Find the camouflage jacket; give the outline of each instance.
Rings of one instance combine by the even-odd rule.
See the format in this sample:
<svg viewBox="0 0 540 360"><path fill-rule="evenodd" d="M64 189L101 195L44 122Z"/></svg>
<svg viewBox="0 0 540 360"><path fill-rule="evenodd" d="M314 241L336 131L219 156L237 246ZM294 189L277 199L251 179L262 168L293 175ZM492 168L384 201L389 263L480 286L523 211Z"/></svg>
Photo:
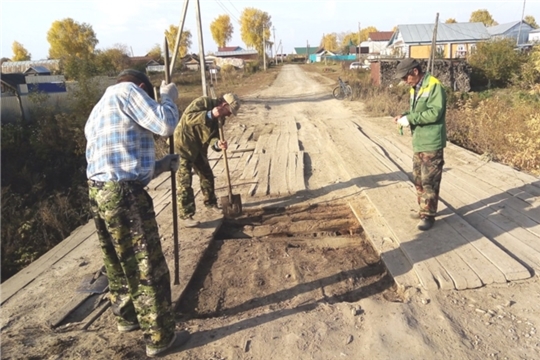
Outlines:
<svg viewBox="0 0 540 360"><path fill-rule="evenodd" d="M217 142L219 139L218 119L209 119L206 114L213 109L217 104L217 100L206 96L202 96L194 100L184 111L174 133L174 138L175 152L179 154L183 158L194 161L201 152L206 157L208 147L212 145L214 150L219 151L217 147Z"/></svg>

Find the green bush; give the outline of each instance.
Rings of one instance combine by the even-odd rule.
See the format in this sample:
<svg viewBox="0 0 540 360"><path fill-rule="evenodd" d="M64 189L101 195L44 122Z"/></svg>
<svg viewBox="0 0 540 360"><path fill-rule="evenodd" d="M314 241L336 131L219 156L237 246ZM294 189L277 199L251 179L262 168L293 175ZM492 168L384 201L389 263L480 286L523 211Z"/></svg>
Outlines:
<svg viewBox="0 0 540 360"><path fill-rule="evenodd" d="M473 73L476 78L483 78L487 79L487 85L489 89L492 85L499 86L504 86L510 83L511 79L520 71L520 67L526 60L522 54L515 50L515 41L510 39L504 38L478 43L475 49L467 59L473 69Z"/></svg>
<svg viewBox="0 0 540 360"><path fill-rule="evenodd" d="M257 61L249 61L245 63L244 67L244 71L249 74L253 74L258 71L260 70L260 63Z"/></svg>

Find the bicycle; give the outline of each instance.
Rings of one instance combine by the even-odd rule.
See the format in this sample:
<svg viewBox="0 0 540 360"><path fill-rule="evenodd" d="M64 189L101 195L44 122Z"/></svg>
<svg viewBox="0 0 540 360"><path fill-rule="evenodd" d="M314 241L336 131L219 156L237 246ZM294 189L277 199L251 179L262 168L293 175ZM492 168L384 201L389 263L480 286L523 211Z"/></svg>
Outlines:
<svg viewBox="0 0 540 360"><path fill-rule="evenodd" d="M341 100L348 98L350 99L352 96L352 90L351 86L342 81L340 77L338 77L338 80L339 84L333 91L333 95L336 99Z"/></svg>

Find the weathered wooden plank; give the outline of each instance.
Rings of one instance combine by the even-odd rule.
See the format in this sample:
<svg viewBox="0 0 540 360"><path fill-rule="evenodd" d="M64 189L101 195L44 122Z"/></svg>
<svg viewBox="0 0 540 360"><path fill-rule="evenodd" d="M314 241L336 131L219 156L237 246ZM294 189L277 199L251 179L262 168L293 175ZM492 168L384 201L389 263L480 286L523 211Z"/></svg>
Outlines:
<svg viewBox="0 0 540 360"><path fill-rule="evenodd" d="M454 289L455 285L446 268L438 261L437 257L441 255L435 250L433 242L435 241L439 242L448 240L437 237L434 239L435 233L420 233L415 228L416 222L408 218L405 210L401 214L394 209L408 209L409 207L403 202L402 198L404 193L403 189L392 189L388 186L383 189L379 188L369 188L364 191L369 199L376 205L379 212L386 220L390 225L402 250L412 264L419 264L414 268L420 270L417 274L425 288L433 288L433 286L428 284L432 281L436 281L438 287L445 289ZM428 269L429 273L424 272Z"/></svg>
<svg viewBox="0 0 540 360"><path fill-rule="evenodd" d="M455 173L445 174L447 179L457 186L461 187L460 191L465 192L477 198L476 202L469 206L483 207L481 206L495 204L507 206L523 214L532 220L540 219L540 208L535 208L521 199L514 197L506 192L502 192L498 188L481 186L475 178L462 172L459 176Z"/></svg>
<svg viewBox="0 0 540 360"><path fill-rule="evenodd" d="M264 196L268 195L269 187L270 165L271 161L271 157L267 154L260 154L259 157L259 162L257 168L257 174L256 176L257 186L255 190L254 196Z"/></svg>
<svg viewBox="0 0 540 360"><path fill-rule="evenodd" d="M97 237L94 221L92 220L74 230L67 238L12 277L5 281L0 285L1 303L3 303L34 280L38 276L50 268L54 264L63 258L83 242L86 241L92 241L92 238Z"/></svg>
<svg viewBox="0 0 540 360"><path fill-rule="evenodd" d="M296 192L305 190L304 167L303 156L304 152L289 152L287 174L288 191L292 194L296 193Z"/></svg>
<svg viewBox="0 0 540 360"><path fill-rule="evenodd" d="M287 150L290 134L288 133L281 133L279 137L276 137L275 144L267 153L271 158L271 164L269 182L269 195L289 195L289 191L287 182L288 176L288 154Z"/></svg>
<svg viewBox="0 0 540 360"><path fill-rule="evenodd" d="M499 246L508 251L515 257L526 263L531 268L537 268L537 258L540 254L532 248L528 244L524 244L520 239L505 231L488 219L490 210L487 213L481 210L485 207L481 207L468 205L474 203L471 195L464 191L453 182L449 181L443 194L444 198L449 200L456 209L456 212L462 216L466 221L472 225L481 233ZM503 272L508 280L527 278L528 271L517 265L503 256L490 246L487 250L485 246L482 249L485 256L497 265ZM480 246L483 244L476 242L474 244Z"/></svg>
<svg viewBox="0 0 540 360"><path fill-rule="evenodd" d="M383 261L389 272L398 286L404 288L415 287L419 285L420 281L413 268L413 266L403 253L393 233L383 217L377 211L365 194L361 194L353 200L349 201L349 205L355 216L362 226L368 239Z"/></svg>

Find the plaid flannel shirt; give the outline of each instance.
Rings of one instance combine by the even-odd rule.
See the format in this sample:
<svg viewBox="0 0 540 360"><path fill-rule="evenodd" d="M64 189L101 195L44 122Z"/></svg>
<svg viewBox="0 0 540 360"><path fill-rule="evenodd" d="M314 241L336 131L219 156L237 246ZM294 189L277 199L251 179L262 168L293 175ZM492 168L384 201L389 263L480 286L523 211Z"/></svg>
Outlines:
<svg viewBox="0 0 540 360"><path fill-rule="evenodd" d="M129 82L124 82L109 87L103 96L93 109L85 126L85 134L87 141L86 155L87 163L87 178L96 181L138 181L145 185L149 183L153 176L155 163L155 147L153 135L168 136L173 135L179 116L178 108L168 96L162 96L162 105L150 98L144 90Z"/></svg>

